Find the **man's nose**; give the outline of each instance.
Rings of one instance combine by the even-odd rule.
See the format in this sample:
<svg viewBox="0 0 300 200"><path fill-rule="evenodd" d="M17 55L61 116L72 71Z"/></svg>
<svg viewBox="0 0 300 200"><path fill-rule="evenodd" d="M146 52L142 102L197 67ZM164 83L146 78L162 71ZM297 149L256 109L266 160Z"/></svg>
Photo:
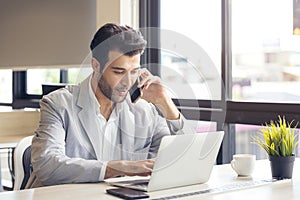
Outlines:
<svg viewBox="0 0 300 200"><path fill-rule="evenodd" d="M122 78L121 80L121 84L125 86L130 86L131 84L131 80L130 73L126 73Z"/></svg>

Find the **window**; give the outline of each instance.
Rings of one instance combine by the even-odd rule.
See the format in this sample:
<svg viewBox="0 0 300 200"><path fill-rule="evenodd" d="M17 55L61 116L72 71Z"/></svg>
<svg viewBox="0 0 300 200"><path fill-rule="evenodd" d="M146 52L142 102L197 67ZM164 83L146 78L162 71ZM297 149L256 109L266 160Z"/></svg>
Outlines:
<svg viewBox="0 0 300 200"><path fill-rule="evenodd" d="M47 84L52 83L50 84L56 83L60 83L60 69L28 69L27 72L27 94L38 94L42 95L42 84Z"/></svg>
<svg viewBox="0 0 300 200"><path fill-rule="evenodd" d="M12 103L12 70L7 70L1 69L0 72L0 104L5 105L7 104L8 105Z"/></svg>
<svg viewBox="0 0 300 200"><path fill-rule="evenodd" d="M161 3L161 27L162 31L161 36L162 45L161 60L161 76L165 83L171 90L174 98L189 99L200 99L221 100L221 75L220 77L221 67L221 2L216 0L206 1L189 0L185 1L179 0L163 0ZM164 42L168 43L169 49L165 49Z"/></svg>
<svg viewBox="0 0 300 200"><path fill-rule="evenodd" d="M23 108L28 107L39 108L39 100L43 94L42 87L43 84L58 84L62 83L73 84L77 84L85 78L87 74L91 73L91 68L80 67L82 68L75 68L61 69L57 68L51 69L47 68L41 69L29 69L25 71L17 71L13 72L14 76L14 85L18 85L17 86L13 92L14 94L14 99L12 104L15 109Z"/></svg>
<svg viewBox="0 0 300 200"><path fill-rule="evenodd" d="M299 21L295 6L298 1L288 0L280 0L275 2L270 0L251 1L237 0L228 0L216 1L206 0L202 1L192 0L183 1L177 0L158 0L148 1L140 0L141 5L140 18L141 27L161 27L160 40L162 47L159 56L160 60L156 58L148 60L152 63L160 63L158 69L151 70L160 74L173 95L173 100L187 119L198 122L207 121L212 121L216 123L216 130L225 130L225 135L222 147L220 151L218 163L229 163L234 153L255 153L259 159L267 157L261 150L251 144L251 137L258 132L263 123L278 119L278 115L284 116L289 121L293 120L300 121L300 94L297 87L299 85L298 70L300 63L298 25ZM198 63L190 59L189 54L193 54L201 58L202 51L189 45L184 47L192 50L185 54L181 53L179 46L180 41L175 39L171 43L172 50L163 47L163 42L171 38L164 35L163 30L170 30L183 37L188 41L193 41L205 51L215 66L216 71L213 77L207 76L203 72L204 68L199 72L194 70ZM206 85L211 81L216 80L216 73L223 82L223 87L212 90ZM211 91L219 96L210 95ZM149 9L145 11L144 5ZM179 51L171 51L177 48ZM174 88L180 88L177 92ZM152 14L158 12L157 16ZM187 94L188 90L193 91Z"/></svg>
<svg viewBox="0 0 300 200"><path fill-rule="evenodd" d="M68 71L68 81L66 81L70 84L78 84L79 82L79 73L82 73L82 69L78 68L69 68Z"/></svg>
<svg viewBox="0 0 300 200"><path fill-rule="evenodd" d="M257 134L262 128L262 126L255 125L235 124L236 140L236 153L248 153L255 154L257 159L266 159L267 157L267 153L261 147L256 144L253 143L253 137L258 135ZM298 146L295 152L296 156L300 158L300 146ZM299 133L299 128L295 131ZM300 141L300 138L297 139Z"/></svg>
<svg viewBox="0 0 300 200"><path fill-rule="evenodd" d="M68 80L68 71L63 68L69 67L77 67L90 51L89 46L90 40L94 33L98 23L103 23L102 19L98 20L97 13L100 6L103 2L99 2L95 0L79 1L64 0L54 2L33 0L29 2L25 2L14 0L1 0L0 14L1 33L0 44L1 42L0 51L1 53L0 68L3 69L9 68L14 70L11 74L12 80L11 85L12 89L11 106L16 109L27 107L39 108L38 100L41 98L42 92L41 84L46 83L66 83ZM101 9L105 7L101 5Z"/></svg>
<svg viewBox="0 0 300 200"><path fill-rule="evenodd" d="M300 92L299 88L300 80L300 35L294 35L293 28L293 0L279 0L275 1L269 0L232 0L232 93L232 99L236 101L241 101L245 100L249 101L272 102L300 102ZM255 14L252 13L255 9Z"/></svg>
<svg viewBox="0 0 300 200"><path fill-rule="evenodd" d="M204 121L188 120L187 122L190 127L193 128L194 131L198 133L204 132L215 131L217 130L217 127L215 122Z"/></svg>
<svg viewBox="0 0 300 200"><path fill-rule="evenodd" d="M236 141L236 153L248 153L255 154L257 159L263 159L267 158L267 154L266 153L262 148L257 145L252 143L253 141L252 137L255 136L257 136L257 134L262 127L257 125L251 125L239 124L235 124Z"/></svg>

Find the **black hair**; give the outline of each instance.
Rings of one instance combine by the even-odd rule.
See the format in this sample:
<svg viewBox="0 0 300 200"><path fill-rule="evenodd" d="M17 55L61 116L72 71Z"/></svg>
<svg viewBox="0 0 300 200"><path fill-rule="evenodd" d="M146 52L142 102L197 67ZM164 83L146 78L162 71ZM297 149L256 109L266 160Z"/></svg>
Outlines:
<svg viewBox="0 0 300 200"><path fill-rule="evenodd" d="M128 26L123 26L112 23L107 23L98 30L95 34L90 44L90 48L92 52L92 56L97 59L101 66L102 71L108 60L108 56L109 52L114 50L118 51L124 55L133 56L138 54L142 54L145 48L147 43L144 39L140 31L135 30Z"/></svg>

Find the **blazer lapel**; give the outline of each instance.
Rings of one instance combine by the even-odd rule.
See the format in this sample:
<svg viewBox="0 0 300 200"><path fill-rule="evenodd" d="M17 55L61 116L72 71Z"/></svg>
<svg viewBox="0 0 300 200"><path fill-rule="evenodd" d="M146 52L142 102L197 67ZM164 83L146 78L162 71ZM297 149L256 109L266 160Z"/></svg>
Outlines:
<svg viewBox="0 0 300 200"><path fill-rule="evenodd" d="M96 154L98 160L102 160L100 153L100 151L102 148L102 141L100 141L98 135L101 130L97 130L97 126L94 124L98 123L96 113L96 108L94 108L94 105L89 97L89 86L90 82L88 77L86 80L81 83L79 92L78 97L77 105L82 108L80 112L79 110L78 116L82 126L84 129L93 147L94 154ZM135 146L134 147L135 135L135 118L134 114L130 111L129 106L127 101L130 101L130 99L126 99L123 103L123 109L120 113L119 120L119 124L121 144L121 159L128 160L135 160L134 156L134 152ZM94 142L98 141L100 142Z"/></svg>
<svg viewBox="0 0 300 200"><path fill-rule="evenodd" d="M96 156L98 160L101 160L100 152L101 148L101 141L100 141L99 140L99 135L98 135L100 130L96 130L97 128L98 127L94 125L99 122L97 122L96 108L94 108L94 104L92 102L90 98L89 91L90 77L89 77L81 83L79 92L78 97L77 105L82 108L79 112L78 114L79 120L87 135L93 147L93 153L97 155ZM98 141L100 142L95 142L96 141Z"/></svg>

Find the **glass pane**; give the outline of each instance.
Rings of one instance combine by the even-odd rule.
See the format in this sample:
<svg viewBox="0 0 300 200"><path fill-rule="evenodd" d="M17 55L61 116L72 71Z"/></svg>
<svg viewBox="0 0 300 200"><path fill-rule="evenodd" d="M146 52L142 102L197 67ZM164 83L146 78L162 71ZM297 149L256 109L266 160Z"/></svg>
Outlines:
<svg viewBox="0 0 300 200"><path fill-rule="evenodd" d="M12 70L0 70L0 103L12 103Z"/></svg>
<svg viewBox="0 0 300 200"><path fill-rule="evenodd" d="M299 20L296 15L293 21L293 0L232 0L232 71L233 83L232 88L233 100L240 100L268 102L299 102L300 98L300 92L299 88L300 78L300 35L296 35L293 31L293 22Z"/></svg>
<svg viewBox="0 0 300 200"><path fill-rule="evenodd" d="M199 133L203 132L207 132L216 131L217 129L217 124L216 122L208 121L201 121L191 120L187 120L186 122L189 128L190 128L196 132Z"/></svg>
<svg viewBox="0 0 300 200"><path fill-rule="evenodd" d="M47 83L59 83L60 81L60 69L30 69L28 70L27 71L27 94L42 94L42 84Z"/></svg>
<svg viewBox="0 0 300 200"><path fill-rule="evenodd" d="M84 62L86 63L79 68L69 68L68 71L68 83L71 84L79 84L89 76L93 73L93 72L92 68L90 64L90 59L86 59Z"/></svg>
<svg viewBox="0 0 300 200"><path fill-rule="evenodd" d="M240 124L236 124L235 126L236 136L236 153L246 153L255 154L257 157L257 159L264 159L268 158L267 154L261 147L257 145L252 143L253 141L253 137L258 135L259 131L263 128L263 126L249 125ZM300 147L299 144L295 152L297 157L299 157L300 155Z"/></svg>
<svg viewBox="0 0 300 200"><path fill-rule="evenodd" d="M258 146L257 145L252 143L253 141L252 137L256 136L261 128L263 127L261 126L251 125L237 124L235 125L236 137L236 153L246 153L255 154L258 160L259 159L263 159L267 158L267 155L264 150L263 150Z"/></svg>
<svg viewBox="0 0 300 200"><path fill-rule="evenodd" d="M68 83L71 84L78 84L78 76L80 72L80 68L69 68L68 71Z"/></svg>
<svg viewBox="0 0 300 200"><path fill-rule="evenodd" d="M219 100L221 97L221 83L220 79L221 63L221 1L215 0L188 0L184 1L180 0L163 0L161 3L161 24L162 32L161 37L162 45L162 49L161 62L162 60L161 75L163 80L173 97L187 99L208 99ZM167 40L168 44L164 44Z"/></svg>

